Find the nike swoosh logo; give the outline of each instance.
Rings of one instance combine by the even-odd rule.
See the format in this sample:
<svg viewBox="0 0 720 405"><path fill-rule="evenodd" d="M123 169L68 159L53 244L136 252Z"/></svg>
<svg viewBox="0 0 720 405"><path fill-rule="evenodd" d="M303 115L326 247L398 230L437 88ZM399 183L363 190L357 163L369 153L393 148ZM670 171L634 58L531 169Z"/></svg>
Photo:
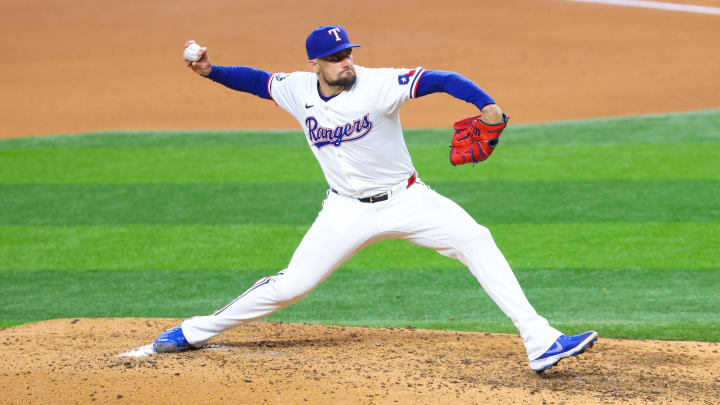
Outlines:
<svg viewBox="0 0 720 405"><path fill-rule="evenodd" d="M562 352L563 349L561 345L557 342L556 343L555 341L554 346L547 350L546 354L552 354Z"/></svg>
<svg viewBox="0 0 720 405"><path fill-rule="evenodd" d="M315 105L308 105L306 102L305 107L307 109L311 108Z"/></svg>

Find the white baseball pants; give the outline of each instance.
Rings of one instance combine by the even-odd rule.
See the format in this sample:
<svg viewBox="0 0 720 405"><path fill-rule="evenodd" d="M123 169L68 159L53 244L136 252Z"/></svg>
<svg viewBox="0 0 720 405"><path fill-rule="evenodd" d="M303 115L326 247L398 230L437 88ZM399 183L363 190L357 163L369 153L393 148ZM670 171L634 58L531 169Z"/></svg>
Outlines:
<svg viewBox="0 0 720 405"><path fill-rule="evenodd" d="M488 229L476 223L472 217L453 201L436 193L420 181L382 202L364 203L352 198L329 192L320 213L294 253L288 267L276 275L262 279L240 296L211 315L194 317L183 321L182 330L188 342L196 346L226 330L269 315L301 299L358 251L380 240L391 238L404 239L421 246L431 248L446 256L458 259L468 267L490 297L513 322L522 337L530 361L537 358L550 348L561 333L550 326L546 319L538 315L526 298L509 265L497 247Z"/></svg>

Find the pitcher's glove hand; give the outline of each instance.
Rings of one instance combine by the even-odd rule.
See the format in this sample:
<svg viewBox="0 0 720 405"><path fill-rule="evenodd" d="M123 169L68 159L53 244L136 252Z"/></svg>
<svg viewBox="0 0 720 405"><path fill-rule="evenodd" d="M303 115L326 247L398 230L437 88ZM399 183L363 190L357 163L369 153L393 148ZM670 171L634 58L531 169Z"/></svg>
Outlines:
<svg viewBox="0 0 720 405"><path fill-rule="evenodd" d="M499 142L499 138L503 130L507 125L509 117L503 113L503 122L491 125L483 122L480 115L464 119L459 121L454 124L454 132L451 143L450 158L451 163L455 166L470 163L477 163L486 160L492 153Z"/></svg>

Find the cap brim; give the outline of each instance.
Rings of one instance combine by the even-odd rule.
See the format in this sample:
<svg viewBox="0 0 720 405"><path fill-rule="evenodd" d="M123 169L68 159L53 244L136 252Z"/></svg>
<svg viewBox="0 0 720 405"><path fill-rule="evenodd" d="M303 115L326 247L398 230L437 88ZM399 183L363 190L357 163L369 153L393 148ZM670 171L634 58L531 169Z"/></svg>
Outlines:
<svg viewBox="0 0 720 405"><path fill-rule="evenodd" d="M360 47L360 45L352 44L341 44L336 47L331 49L315 57L317 58L321 58L332 55L336 53L349 48Z"/></svg>

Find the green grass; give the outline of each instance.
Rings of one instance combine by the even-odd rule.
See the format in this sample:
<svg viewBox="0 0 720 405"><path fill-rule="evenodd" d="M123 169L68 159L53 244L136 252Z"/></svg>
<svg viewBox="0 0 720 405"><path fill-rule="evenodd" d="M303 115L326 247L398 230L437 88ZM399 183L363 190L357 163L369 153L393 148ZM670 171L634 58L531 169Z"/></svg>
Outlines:
<svg viewBox="0 0 720 405"><path fill-rule="evenodd" d="M0 174L0 184L121 184L234 183L271 185L277 183L324 182L324 178L307 145L290 147L286 145L278 155L278 146L248 147L229 147L222 149L160 148L123 148L0 150L0 158L5 169ZM667 145L663 144L637 145L555 145L543 147L511 144L503 147L503 153L494 155L492 164L480 167L465 166L453 167L447 161L447 149L440 145L416 145L409 148L423 180L430 182L460 181L465 182L530 181L653 180L720 180L720 166L697 165L699 161L720 161L720 144L704 145L701 149L695 144ZM271 171L258 157L274 156ZM602 159L603 164L598 166L598 159Z"/></svg>
<svg viewBox="0 0 720 405"><path fill-rule="evenodd" d="M273 273L285 267L309 225L141 225L103 226L0 226L0 254L5 269L86 271L95 269L114 270L147 270L256 269ZM494 238L514 269L534 270L574 268L603 269L659 269L700 270L717 269L720 258L717 242L720 238L720 226L716 223L584 223L502 224L492 227ZM378 243L358 253L343 267L354 269L378 268L389 269L464 269L462 263L404 241L391 240Z"/></svg>
<svg viewBox="0 0 720 405"><path fill-rule="evenodd" d="M553 320L554 325L570 332L579 332L591 325L604 336L705 340L720 333L720 322L716 315L717 304L705 299L717 293L718 271L573 269L555 270L516 270L516 274L537 310ZM226 270L214 268L193 270L116 271L108 270L17 270L0 272L0 282L12 284L9 293L18 298L0 308L0 319L18 323L36 320L39 312L47 318L66 317L180 317L210 313L230 301L268 272L261 270ZM277 321L394 327L411 325L415 327L461 330L487 330L515 333L513 325L486 295L468 271L461 269L343 269L337 271L306 298L268 318ZM54 294L37 294L37 290L58 292ZM561 296L563 305L556 305Z"/></svg>
<svg viewBox="0 0 720 405"><path fill-rule="evenodd" d="M256 280L283 268L318 212L327 186L302 134L298 131L177 133L139 131L0 140L0 327L59 317L111 316L182 317L208 313L240 294ZM475 166L452 167L447 161L448 129L406 130L406 140L422 179L461 205L480 223L489 226L534 306L557 327L572 333L595 327L603 336L720 341L720 299L720 144L720 109L692 113L575 121L532 125L510 125L498 150L489 161ZM306 298L269 318L277 321L514 332L514 328L461 263L402 241L383 241L359 253Z"/></svg>
<svg viewBox="0 0 720 405"><path fill-rule="evenodd" d="M128 184L0 185L0 205L10 209L0 210L0 225L81 225L172 224L285 224L309 225L316 216L328 185L320 183L261 184L251 183L194 184ZM475 184L442 182L430 183L433 188L457 202L482 224L581 222L714 222L720 215L720 207L715 196L720 188L720 180L600 181L494 182ZM287 208L291 200L293 209Z"/></svg>

